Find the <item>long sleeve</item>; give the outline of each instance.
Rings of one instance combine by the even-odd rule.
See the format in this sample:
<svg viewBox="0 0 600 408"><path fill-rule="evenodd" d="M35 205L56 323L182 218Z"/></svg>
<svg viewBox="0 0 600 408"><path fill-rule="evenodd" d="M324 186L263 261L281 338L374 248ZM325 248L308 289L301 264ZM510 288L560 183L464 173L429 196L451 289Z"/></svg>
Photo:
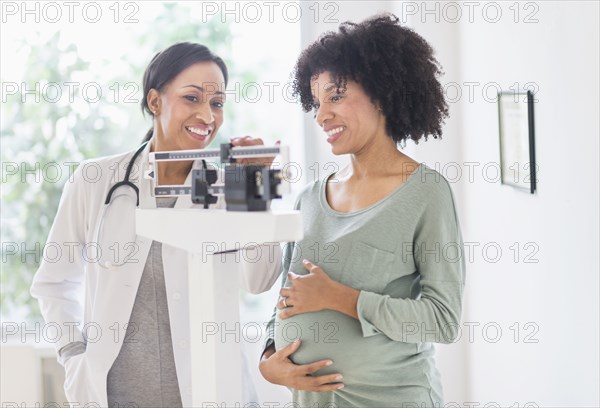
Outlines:
<svg viewBox="0 0 600 408"><path fill-rule="evenodd" d="M283 255L283 259L280 265L282 266L280 274L281 274L281 288L284 286L287 279L287 273L290 269L291 262L293 258L296 243L292 242L287 242L284 248ZM275 307L270 320L266 327L266 339L261 356L267 348L274 344L275 334L275 323L277 312L277 308ZM301 208L301 199L307 190L306 188L297 196L294 206L294 210L299 211Z"/></svg>
<svg viewBox="0 0 600 408"><path fill-rule="evenodd" d="M281 261L282 253L279 243L266 243L250 249L241 249L245 252L241 258L241 284L244 289L253 294L259 294L269 290L280 276L282 263ZM255 251L258 253L247 254Z"/></svg>
<svg viewBox="0 0 600 408"><path fill-rule="evenodd" d="M57 325L59 337L54 344L57 351L69 343L78 342L85 342L82 331L84 317L83 306L84 282L84 261L82 251L86 241L86 222L85 183L81 170L85 164L80 164L73 174L73 179L66 182L57 212L44 249L44 254L41 264L34 277L30 291L32 296L38 299L42 314L47 324Z"/></svg>
<svg viewBox="0 0 600 408"><path fill-rule="evenodd" d="M413 243L405 247L411 252L416 268L420 275L421 294L419 299L401 299L362 290L356 307L364 337L382 333L394 340L412 343L427 342L450 343L458 336L462 304L462 296L465 279L465 267L463 243L458 219L450 186L444 179L432 189L415 230Z"/></svg>
<svg viewBox="0 0 600 408"><path fill-rule="evenodd" d="M283 267L281 271L281 287L283 287L286 281L287 277L287 271L289 270L290 262L293 255L294 243L287 243L284 250L283 255ZM274 343L275 335L275 323L277 311L277 308L275 307L271 318L266 327L266 335L267 339L265 343L263 348L263 352Z"/></svg>

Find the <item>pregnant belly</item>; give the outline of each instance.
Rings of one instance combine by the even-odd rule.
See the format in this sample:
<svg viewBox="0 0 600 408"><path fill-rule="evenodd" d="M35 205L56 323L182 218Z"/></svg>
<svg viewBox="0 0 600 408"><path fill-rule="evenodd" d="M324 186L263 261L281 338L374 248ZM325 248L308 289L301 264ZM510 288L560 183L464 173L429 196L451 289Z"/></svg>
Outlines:
<svg viewBox="0 0 600 408"><path fill-rule="evenodd" d="M367 337L363 337L359 321L337 312L327 310L319 312L300 314L284 320L276 319L275 334L275 348L280 350L298 338L302 341L298 350L290 357L295 364L307 364L326 359L332 360L334 364L319 371L313 375L340 373L345 377L342 381L346 384L368 384L375 378L386 377L386 372L390 372L390 383L396 383L394 378L401 374L398 370L406 369L410 367L414 368L414 364L420 359L416 353L417 345L413 343L396 342L382 334Z"/></svg>

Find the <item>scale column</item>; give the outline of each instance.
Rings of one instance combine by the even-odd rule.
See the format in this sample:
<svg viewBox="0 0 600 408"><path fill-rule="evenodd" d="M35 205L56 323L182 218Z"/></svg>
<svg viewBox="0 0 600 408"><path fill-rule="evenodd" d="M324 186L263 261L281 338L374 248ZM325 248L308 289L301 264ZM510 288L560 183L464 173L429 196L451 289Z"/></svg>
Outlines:
<svg viewBox="0 0 600 408"><path fill-rule="evenodd" d="M188 257L191 361L192 405L198 407L215 405L229 407L242 405L242 364L240 338L239 297L239 275L238 266L231 257L224 257L229 261L222 262L221 256L196 253L189 253Z"/></svg>

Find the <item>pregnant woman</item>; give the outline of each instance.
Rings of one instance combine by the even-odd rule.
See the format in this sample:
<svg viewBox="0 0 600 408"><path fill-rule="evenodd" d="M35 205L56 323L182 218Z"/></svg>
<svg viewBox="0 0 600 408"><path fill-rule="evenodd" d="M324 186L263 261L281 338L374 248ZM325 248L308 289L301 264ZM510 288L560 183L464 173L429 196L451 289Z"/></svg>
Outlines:
<svg viewBox="0 0 600 408"><path fill-rule="evenodd" d="M451 343L458 335L465 274L462 239L454 199L448 182L437 172L402 153L397 146L407 141L441 137L443 120L449 114L438 78L441 72L431 48L423 38L399 24L395 16L386 14L373 17L359 24L343 23L337 33L327 33L302 52L294 71L294 87L305 111L314 110L316 119L335 155L350 155L350 165L311 184L299 195L296 206L304 215L305 239L288 247L284 259L284 280L276 312L269 326L270 337L260 362L260 372L270 382L292 389L294 402L303 407L426 407L444 405L440 375L435 364L433 343Z"/></svg>

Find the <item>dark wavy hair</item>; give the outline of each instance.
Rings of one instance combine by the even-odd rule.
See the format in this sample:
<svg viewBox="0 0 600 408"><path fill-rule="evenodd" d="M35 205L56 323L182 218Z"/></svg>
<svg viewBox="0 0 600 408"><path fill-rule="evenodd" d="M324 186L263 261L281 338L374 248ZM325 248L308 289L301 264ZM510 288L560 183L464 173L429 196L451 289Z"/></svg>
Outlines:
<svg viewBox="0 0 600 408"><path fill-rule="evenodd" d="M327 32L303 51L296 64L293 74L293 95L299 98L303 109L307 112L315 108L310 85L311 80L323 72L329 72L339 89L343 89L348 79L359 83L374 104L380 107L386 119L386 132L397 143L403 143L410 138L417 143L423 137L427 140L428 135L441 138L443 121L448 115L448 107L444 98L443 89L437 78L443 73L431 47L423 38L410 29L399 25L399 20L395 15L387 13L374 16L360 23L345 22L340 25L338 32Z"/></svg>
<svg viewBox="0 0 600 408"><path fill-rule="evenodd" d="M213 53L205 46L197 43L181 42L173 45L155 55L146 69L143 78L143 97L141 103L142 112L147 113L153 116L147 104L147 95L151 89L155 89L159 92L180 73L191 65L202 62L212 62L216 63L223 73L226 86L228 81L228 71L226 65L222 59ZM143 142L150 140L153 134L153 126L145 135Z"/></svg>

